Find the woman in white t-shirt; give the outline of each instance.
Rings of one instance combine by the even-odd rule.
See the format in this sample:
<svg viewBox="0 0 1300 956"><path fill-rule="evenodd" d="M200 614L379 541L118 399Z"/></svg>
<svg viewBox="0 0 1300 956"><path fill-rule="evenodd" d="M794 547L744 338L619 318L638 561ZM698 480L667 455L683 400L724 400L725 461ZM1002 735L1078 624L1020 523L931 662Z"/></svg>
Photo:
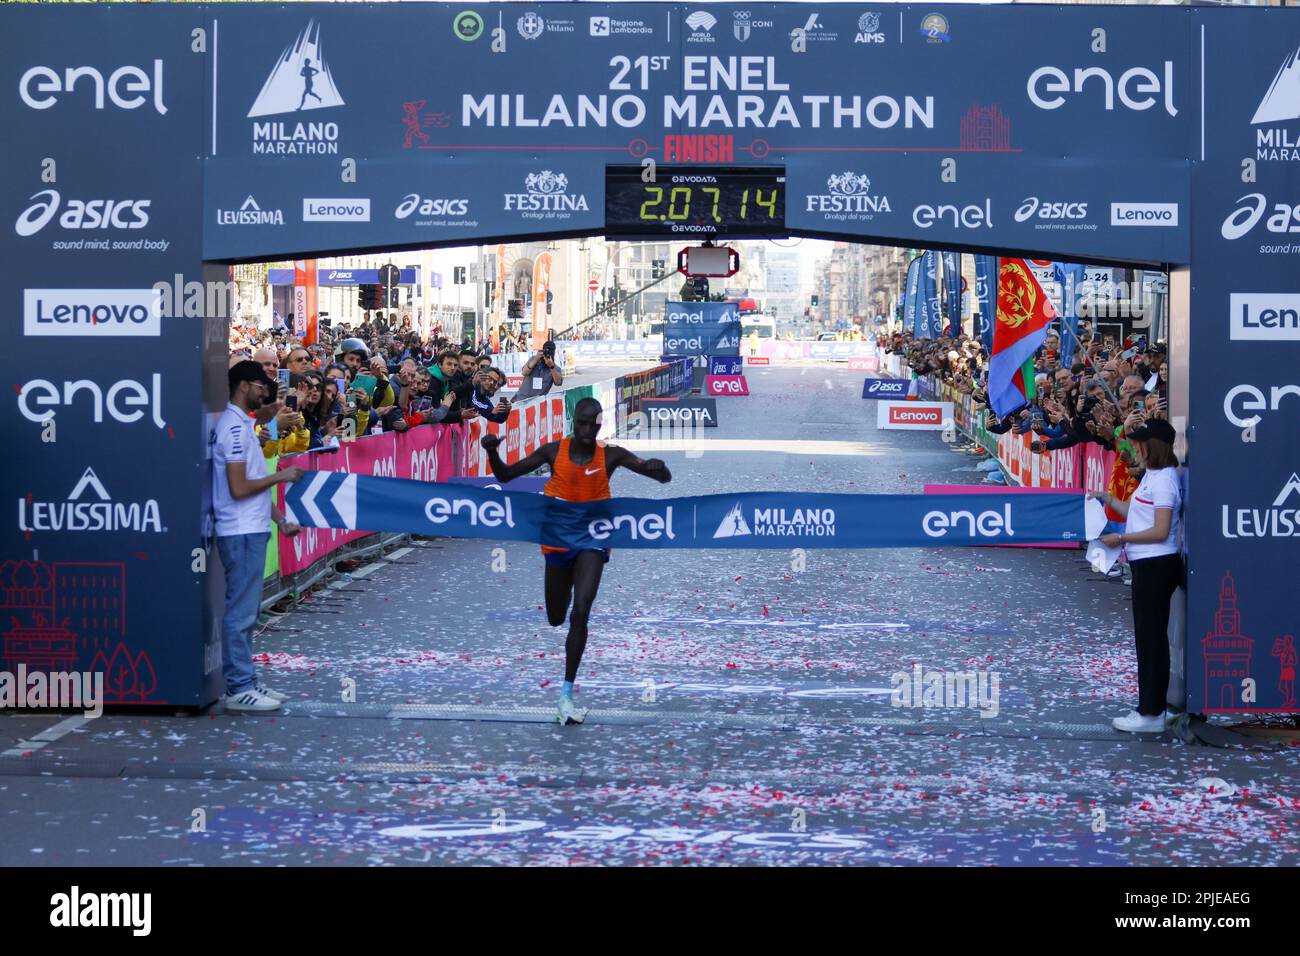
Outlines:
<svg viewBox="0 0 1300 956"><path fill-rule="evenodd" d="M1132 598L1139 685L1138 709L1112 721L1117 729L1128 732L1164 732L1169 714L1165 706L1171 665L1167 634L1172 596L1183 581L1183 564L1178 544L1181 503L1181 492L1173 446L1176 434L1169 422L1153 418L1129 434L1145 473L1128 503L1106 492L1095 496L1128 519L1123 533L1105 534L1100 541L1108 547L1125 546L1132 573Z"/></svg>

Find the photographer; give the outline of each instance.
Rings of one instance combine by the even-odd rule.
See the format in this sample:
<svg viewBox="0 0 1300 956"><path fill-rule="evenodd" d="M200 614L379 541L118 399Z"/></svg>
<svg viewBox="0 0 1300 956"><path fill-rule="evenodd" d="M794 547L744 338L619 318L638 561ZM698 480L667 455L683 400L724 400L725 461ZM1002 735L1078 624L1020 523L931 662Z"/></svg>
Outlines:
<svg viewBox="0 0 1300 956"><path fill-rule="evenodd" d="M552 387L563 383L563 375L555 359L555 341L548 341L543 344L542 349L526 362L521 370L522 380L520 388L516 391L514 399L516 403L533 397L546 395Z"/></svg>

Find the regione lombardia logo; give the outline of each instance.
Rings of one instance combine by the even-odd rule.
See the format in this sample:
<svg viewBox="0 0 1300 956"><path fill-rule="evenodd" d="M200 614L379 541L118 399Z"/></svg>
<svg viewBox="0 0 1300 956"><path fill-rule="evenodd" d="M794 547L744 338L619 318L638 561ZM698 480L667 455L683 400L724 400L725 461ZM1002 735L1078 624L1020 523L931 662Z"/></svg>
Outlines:
<svg viewBox="0 0 1300 956"><path fill-rule="evenodd" d="M341 106L345 105L323 56L320 38L320 28L313 20L308 25L278 58L248 114L249 118Z"/></svg>

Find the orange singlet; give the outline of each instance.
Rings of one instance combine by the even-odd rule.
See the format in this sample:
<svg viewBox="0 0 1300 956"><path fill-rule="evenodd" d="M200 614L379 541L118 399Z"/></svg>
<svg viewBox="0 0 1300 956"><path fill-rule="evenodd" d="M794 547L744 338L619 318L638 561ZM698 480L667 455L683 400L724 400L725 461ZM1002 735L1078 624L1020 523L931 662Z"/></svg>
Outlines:
<svg viewBox="0 0 1300 956"><path fill-rule="evenodd" d="M565 501L582 502L609 499L611 495L608 474L606 469L605 446L604 442L597 442L592 461L582 466L573 463L570 457L571 439L565 438L560 441L551 475L543 490L543 494ZM565 553L568 549L541 545L543 554Z"/></svg>

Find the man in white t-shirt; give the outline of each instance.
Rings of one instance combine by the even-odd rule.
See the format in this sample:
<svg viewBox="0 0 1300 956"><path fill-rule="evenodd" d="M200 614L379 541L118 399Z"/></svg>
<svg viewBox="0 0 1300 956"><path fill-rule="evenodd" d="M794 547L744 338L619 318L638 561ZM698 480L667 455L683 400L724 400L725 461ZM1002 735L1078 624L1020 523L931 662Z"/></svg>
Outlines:
<svg viewBox="0 0 1300 956"><path fill-rule="evenodd" d="M301 528L285 519L273 502L270 490L276 483L300 481L304 471L294 466L270 475L250 417L276 395L277 384L256 361L244 360L229 368L228 377L230 400L210 438L213 467L213 501L216 541L227 581L222 627L223 669L226 685L225 708L232 712L270 712L278 709L286 696L258 684L252 659L251 636L259 611L270 524L273 519L283 534L294 536Z"/></svg>

